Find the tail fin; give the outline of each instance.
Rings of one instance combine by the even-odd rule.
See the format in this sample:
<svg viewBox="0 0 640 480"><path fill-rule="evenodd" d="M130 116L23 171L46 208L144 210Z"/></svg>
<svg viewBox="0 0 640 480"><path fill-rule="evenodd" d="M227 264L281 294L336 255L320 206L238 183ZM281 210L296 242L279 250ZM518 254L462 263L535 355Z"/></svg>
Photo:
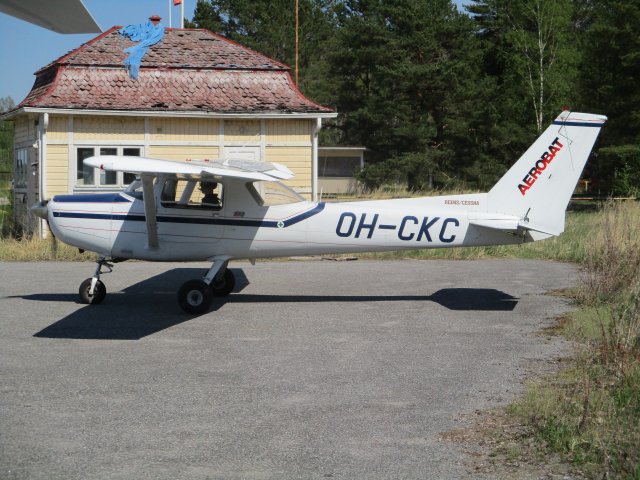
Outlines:
<svg viewBox="0 0 640 480"><path fill-rule="evenodd" d="M607 118L601 115L563 111L490 191L487 195L488 212L518 216L521 227L550 235L558 235L564 231L565 211L599 133Z"/></svg>

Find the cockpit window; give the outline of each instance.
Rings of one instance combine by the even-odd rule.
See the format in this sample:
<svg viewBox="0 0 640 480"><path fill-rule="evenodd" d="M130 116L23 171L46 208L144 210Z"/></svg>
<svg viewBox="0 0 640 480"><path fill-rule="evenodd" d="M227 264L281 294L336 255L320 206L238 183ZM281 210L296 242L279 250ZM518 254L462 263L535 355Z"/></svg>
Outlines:
<svg viewBox="0 0 640 480"><path fill-rule="evenodd" d="M220 210L222 207L222 184L213 181L205 180L199 181L170 178L165 180L161 194L161 203L163 207L170 208L186 208L205 209Z"/></svg>
<svg viewBox="0 0 640 480"><path fill-rule="evenodd" d="M247 187L256 202L262 206L272 206L279 205L302 202L306 200L303 197L289 187L280 182L269 182L262 181L247 183Z"/></svg>

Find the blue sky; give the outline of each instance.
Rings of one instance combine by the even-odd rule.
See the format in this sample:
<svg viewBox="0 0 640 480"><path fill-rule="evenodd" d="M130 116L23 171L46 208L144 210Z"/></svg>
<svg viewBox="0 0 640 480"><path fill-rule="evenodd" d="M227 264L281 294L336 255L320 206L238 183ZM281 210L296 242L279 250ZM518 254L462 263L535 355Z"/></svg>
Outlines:
<svg viewBox="0 0 640 480"><path fill-rule="evenodd" d="M59 34L1 13L0 14L0 71L0 98L10 96L17 104L24 99L30 90L35 79L34 74L37 70L96 36L98 34L83 34L67 35ZM115 25L125 25L144 23L150 15L157 13L162 17L165 26L169 26L169 9L173 4L173 0L83 0L85 5L103 31ZM192 19L196 0L185 0L185 18ZM180 7L172 7L173 27L179 27ZM458 5L469 2L464 0L455 0Z"/></svg>

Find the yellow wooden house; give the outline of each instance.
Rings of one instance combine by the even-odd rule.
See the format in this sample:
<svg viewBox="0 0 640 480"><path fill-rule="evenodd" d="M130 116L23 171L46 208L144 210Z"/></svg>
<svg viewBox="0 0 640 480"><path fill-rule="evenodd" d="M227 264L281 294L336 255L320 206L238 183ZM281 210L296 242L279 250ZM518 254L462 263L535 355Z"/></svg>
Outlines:
<svg viewBox="0 0 640 480"><path fill-rule="evenodd" d="M16 108L1 118L14 120L14 201L16 220L27 231L45 233L47 229L28 210L37 201L59 194L76 194L119 190L134 179L131 174L101 171L83 166L83 159L95 155L141 156L172 160L238 158L277 162L287 165L297 176L288 184L307 198L315 199L318 193L318 133L323 118L335 118L335 112L306 98L293 83L288 66L206 30L198 29L167 29L161 42L151 46L143 58L138 79L131 79L123 66L124 50L134 43L118 34L116 26L36 72L36 80L30 93Z"/></svg>

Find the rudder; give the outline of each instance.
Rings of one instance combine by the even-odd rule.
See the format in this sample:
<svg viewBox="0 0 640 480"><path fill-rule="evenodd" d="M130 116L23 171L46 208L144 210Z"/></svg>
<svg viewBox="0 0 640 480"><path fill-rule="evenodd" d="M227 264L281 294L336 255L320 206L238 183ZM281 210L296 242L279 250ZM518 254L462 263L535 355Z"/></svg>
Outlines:
<svg viewBox="0 0 640 480"><path fill-rule="evenodd" d="M487 194L488 212L518 216L521 220L521 226L552 235L558 235L564 231L565 211L599 133L608 117L600 115L563 111Z"/></svg>

